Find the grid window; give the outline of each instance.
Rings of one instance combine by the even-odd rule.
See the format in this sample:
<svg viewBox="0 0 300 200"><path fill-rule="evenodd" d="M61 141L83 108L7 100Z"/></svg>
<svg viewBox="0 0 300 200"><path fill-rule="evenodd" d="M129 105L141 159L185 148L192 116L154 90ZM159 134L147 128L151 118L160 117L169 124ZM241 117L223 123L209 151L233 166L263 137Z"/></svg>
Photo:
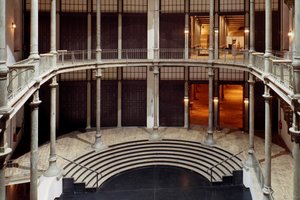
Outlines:
<svg viewBox="0 0 300 200"><path fill-rule="evenodd" d="M223 12L227 12L240 11L244 11L244 0L220 0L220 11Z"/></svg>
<svg viewBox="0 0 300 200"><path fill-rule="evenodd" d="M189 70L189 80L197 81L202 80L208 80L208 68L202 67L190 67Z"/></svg>
<svg viewBox="0 0 300 200"><path fill-rule="evenodd" d="M147 0L123 0L123 11L126 13L147 13Z"/></svg>
<svg viewBox="0 0 300 200"><path fill-rule="evenodd" d="M118 0L100 0L100 8L101 12L108 13L116 13L118 9ZM96 1L98 0L93 0L93 12L96 12L97 8L96 7Z"/></svg>
<svg viewBox="0 0 300 200"><path fill-rule="evenodd" d="M61 11L64 12L87 12L87 0L61 0Z"/></svg>
<svg viewBox="0 0 300 200"><path fill-rule="evenodd" d="M255 3L255 10L258 11L265 11L265 0L256 0ZM272 0L272 10L274 11L278 11L278 0Z"/></svg>
<svg viewBox="0 0 300 200"><path fill-rule="evenodd" d="M50 11L51 9L51 0L41 0L37 1L39 2L39 11ZM29 11L31 10L31 0L26 0L26 10Z"/></svg>
<svg viewBox="0 0 300 200"><path fill-rule="evenodd" d="M117 80L117 68L104 68L106 69L102 69L102 75L101 80ZM92 79L92 80L96 80L96 72L97 74L96 70L93 70Z"/></svg>
<svg viewBox="0 0 300 200"><path fill-rule="evenodd" d="M164 67L160 68L160 79L163 80L184 80L184 67Z"/></svg>
<svg viewBox="0 0 300 200"><path fill-rule="evenodd" d="M147 67L124 67L123 70L123 80L146 80L147 78Z"/></svg>
<svg viewBox="0 0 300 200"><path fill-rule="evenodd" d="M196 12L194 13L201 12L209 12L210 5L210 1L208 0L190 0L190 12Z"/></svg>
<svg viewBox="0 0 300 200"><path fill-rule="evenodd" d="M60 76L60 80L63 81L82 81L87 79L86 70L81 70L79 71L75 71L61 74Z"/></svg>
<svg viewBox="0 0 300 200"><path fill-rule="evenodd" d="M184 0L161 0L161 12L166 13L183 13L184 11Z"/></svg>
<svg viewBox="0 0 300 200"><path fill-rule="evenodd" d="M219 80L222 81L244 81L244 72L239 70L229 69L221 68L219 71Z"/></svg>

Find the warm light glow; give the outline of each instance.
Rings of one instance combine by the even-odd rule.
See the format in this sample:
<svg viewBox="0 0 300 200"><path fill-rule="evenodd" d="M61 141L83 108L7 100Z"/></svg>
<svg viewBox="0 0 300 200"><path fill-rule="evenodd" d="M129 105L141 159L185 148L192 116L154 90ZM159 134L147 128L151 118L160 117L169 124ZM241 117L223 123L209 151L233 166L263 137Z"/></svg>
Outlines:
<svg viewBox="0 0 300 200"><path fill-rule="evenodd" d="M12 23L12 28L15 29L16 27L16 25L13 21Z"/></svg>
<svg viewBox="0 0 300 200"><path fill-rule="evenodd" d="M189 102L189 98L188 97L184 97L184 102L187 103Z"/></svg>
<svg viewBox="0 0 300 200"><path fill-rule="evenodd" d="M245 98L244 101L245 104L249 104L249 102L248 98Z"/></svg>
<svg viewBox="0 0 300 200"><path fill-rule="evenodd" d="M220 31L217 29L213 31L216 33L218 33Z"/></svg>
<svg viewBox="0 0 300 200"><path fill-rule="evenodd" d="M291 31L289 31L288 34L289 37L292 37L293 36L293 32Z"/></svg>
<svg viewBox="0 0 300 200"><path fill-rule="evenodd" d="M249 28L245 28L244 32L247 33L249 33L249 31L250 33Z"/></svg>
<svg viewBox="0 0 300 200"><path fill-rule="evenodd" d="M189 30L184 30L184 33L187 34L189 33Z"/></svg>
<svg viewBox="0 0 300 200"><path fill-rule="evenodd" d="M218 101L218 97L214 97L213 101L214 103L218 103L219 99Z"/></svg>

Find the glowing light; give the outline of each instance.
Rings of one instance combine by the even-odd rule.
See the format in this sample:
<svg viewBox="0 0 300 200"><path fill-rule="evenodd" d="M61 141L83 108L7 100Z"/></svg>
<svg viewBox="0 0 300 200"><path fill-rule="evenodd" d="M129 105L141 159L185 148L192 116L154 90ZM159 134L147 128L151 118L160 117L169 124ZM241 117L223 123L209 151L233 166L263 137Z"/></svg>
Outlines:
<svg viewBox="0 0 300 200"><path fill-rule="evenodd" d="M214 103L218 103L219 102L218 97L214 97L213 101Z"/></svg>
<svg viewBox="0 0 300 200"><path fill-rule="evenodd" d="M16 25L13 21L12 23L12 28L15 29L16 27Z"/></svg>

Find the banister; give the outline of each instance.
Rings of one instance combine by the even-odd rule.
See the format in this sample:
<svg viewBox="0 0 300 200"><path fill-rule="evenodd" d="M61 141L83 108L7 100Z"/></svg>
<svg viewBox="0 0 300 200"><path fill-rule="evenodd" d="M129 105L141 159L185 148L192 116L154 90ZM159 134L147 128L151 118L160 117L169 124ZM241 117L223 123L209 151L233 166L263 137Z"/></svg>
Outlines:
<svg viewBox="0 0 300 200"><path fill-rule="evenodd" d="M99 174L101 179L102 175L102 174L92 169L82 165L66 158L57 154L56 154L57 156L70 163L75 164L75 165L85 169L92 172L96 174L94 178L96 178L96 183L97 181L96 185L98 190L99 184Z"/></svg>

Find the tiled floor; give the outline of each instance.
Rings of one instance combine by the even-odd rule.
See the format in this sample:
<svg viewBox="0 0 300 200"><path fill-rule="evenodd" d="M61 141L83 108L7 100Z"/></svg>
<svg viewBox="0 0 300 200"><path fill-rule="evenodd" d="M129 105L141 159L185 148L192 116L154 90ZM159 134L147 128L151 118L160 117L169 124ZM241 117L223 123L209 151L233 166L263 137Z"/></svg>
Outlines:
<svg viewBox="0 0 300 200"><path fill-rule="evenodd" d="M287 200L292 199L293 183L293 160L291 154L281 147L277 145L273 144L272 149L272 187L274 191L273 197L277 200ZM95 131L85 132L74 132L58 138L56 146L58 155L72 160L75 158L92 150L91 145L94 141ZM241 156L244 160L247 156L248 142L248 134L228 129L223 129L222 131L215 133L215 138L218 146L227 150L234 154L243 151ZM102 132L103 136L102 137L104 143L109 146L110 145L123 142L144 139L148 139L151 132L151 130L144 128L137 128L130 127L126 128L119 128L103 129ZM163 138L172 139L178 139L202 142L204 141L206 134L206 129L200 126L194 126L189 130L181 128L160 128L159 131ZM21 178L29 175L29 152L16 160L19 165L19 169L13 168L6 171L6 176L12 176ZM49 144L45 144L39 148L39 155L38 170L41 172L47 169L49 153ZM255 137L255 143L256 157L264 167L264 140L258 137ZM57 162L60 167L62 167L67 163L63 159L58 158Z"/></svg>

